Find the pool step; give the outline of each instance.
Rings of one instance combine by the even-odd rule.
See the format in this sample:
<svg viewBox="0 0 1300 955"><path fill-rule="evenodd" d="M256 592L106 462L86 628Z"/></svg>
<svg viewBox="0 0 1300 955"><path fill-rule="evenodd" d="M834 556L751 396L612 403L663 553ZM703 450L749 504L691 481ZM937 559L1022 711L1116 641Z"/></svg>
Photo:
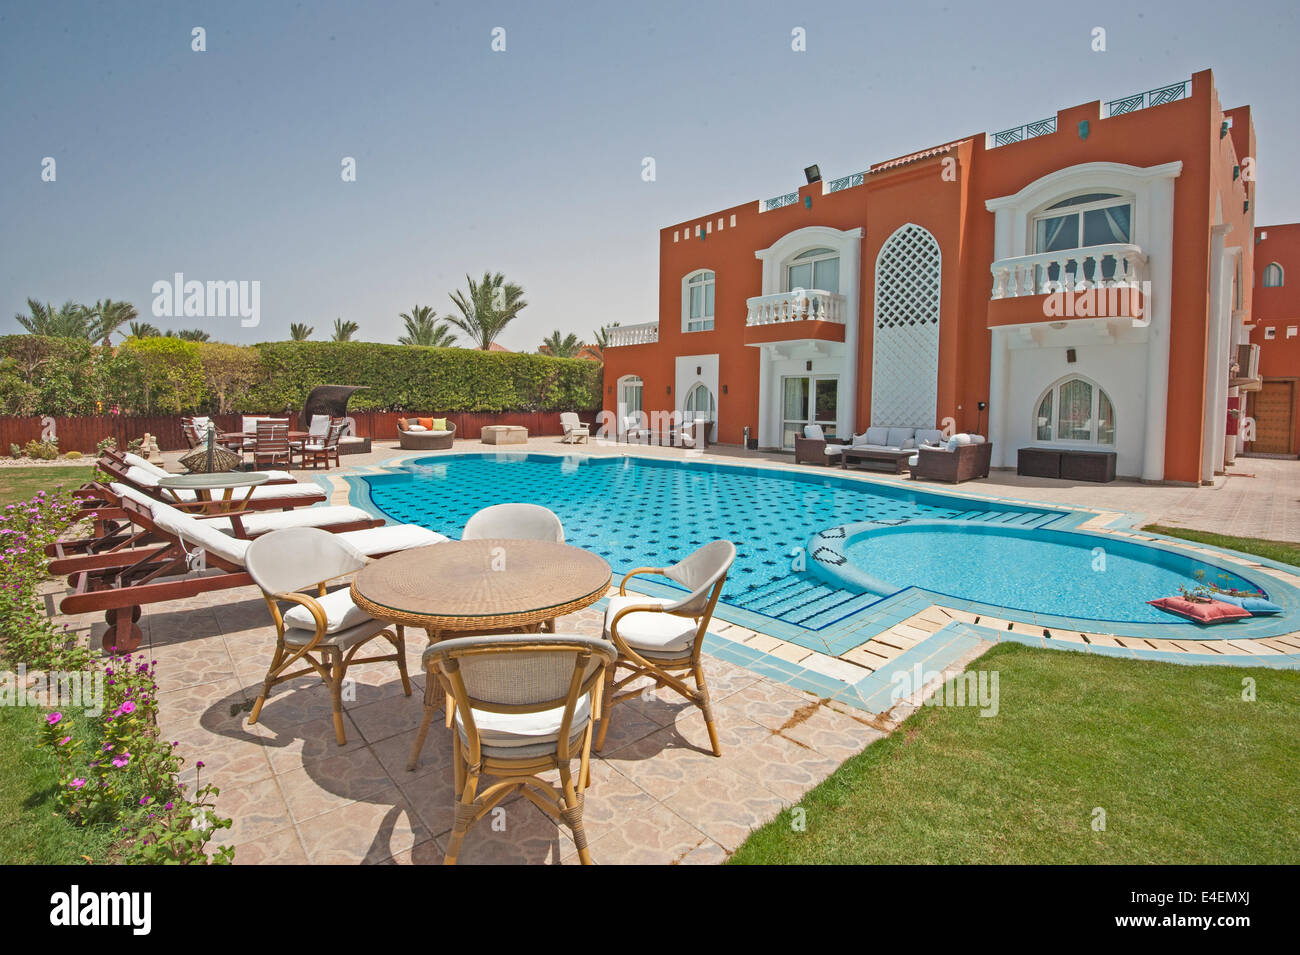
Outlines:
<svg viewBox="0 0 1300 955"><path fill-rule="evenodd" d="M806 573L797 573L777 581L755 588L745 596L745 605L752 611L788 623L812 629L819 629L881 599L879 595L860 593L833 587Z"/></svg>

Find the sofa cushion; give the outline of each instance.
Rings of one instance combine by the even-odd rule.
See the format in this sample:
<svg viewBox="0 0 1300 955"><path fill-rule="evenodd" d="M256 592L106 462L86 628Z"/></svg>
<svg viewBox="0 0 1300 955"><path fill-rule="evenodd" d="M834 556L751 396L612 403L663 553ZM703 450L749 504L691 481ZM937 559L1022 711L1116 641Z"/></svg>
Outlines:
<svg viewBox="0 0 1300 955"><path fill-rule="evenodd" d="M987 442L985 436L973 434L969 435L971 444L982 444Z"/></svg>
<svg viewBox="0 0 1300 955"><path fill-rule="evenodd" d="M436 432L444 432L448 431L447 419L445 417L441 418L433 418L430 430Z"/></svg>
<svg viewBox="0 0 1300 955"><path fill-rule="evenodd" d="M418 424L408 424L405 429L408 433L426 432L428 430L425 426Z"/></svg>
<svg viewBox="0 0 1300 955"><path fill-rule="evenodd" d="M884 443L889 446L904 449L915 447L914 434L914 429L910 428L888 428L887 439Z"/></svg>
<svg viewBox="0 0 1300 955"><path fill-rule="evenodd" d="M915 433L915 439L918 446L926 444L937 446L944 443L943 432L939 429L917 429Z"/></svg>
<svg viewBox="0 0 1300 955"><path fill-rule="evenodd" d="M888 444L889 429L882 427L869 427L864 435L866 444L884 446ZM857 443L855 438L855 444Z"/></svg>
<svg viewBox="0 0 1300 955"><path fill-rule="evenodd" d="M1253 615L1271 615L1281 613L1283 608L1279 605L1265 598L1262 594L1250 595L1244 595L1216 594L1216 599L1222 602L1241 607Z"/></svg>
<svg viewBox="0 0 1300 955"><path fill-rule="evenodd" d="M427 430L434 430L433 417L424 418L424 416L416 419L418 424Z"/></svg>
<svg viewBox="0 0 1300 955"><path fill-rule="evenodd" d="M804 427L804 437L808 439L817 440L824 440L825 436L823 428L820 424L806 424Z"/></svg>
<svg viewBox="0 0 1300 955"><path fill-rule="evenodd" d="M958 447L968 445L972 443L971 436L966 433L958 433L949 438L947 445L948 449L954 450Z"/></svg>

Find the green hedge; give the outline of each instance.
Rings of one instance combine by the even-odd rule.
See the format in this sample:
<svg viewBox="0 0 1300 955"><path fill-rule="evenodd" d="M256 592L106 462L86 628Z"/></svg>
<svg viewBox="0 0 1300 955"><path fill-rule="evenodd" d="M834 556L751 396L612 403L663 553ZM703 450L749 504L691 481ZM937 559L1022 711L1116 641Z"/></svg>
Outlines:
<svg viewBox="0 0 1300 955"><path fill-rule="evenodd" d="M366 385L351 398L350 407L360 410L410 410L464 412L541 411L597 408L601 404L602 366L596 362L531 354L354 342L281 342L244 346L190 343L174 339L132 339L114 352L79 341L17 335L0 337L0 414L91 414L117 406L126 413L264 411L300 410L311 388L321 384Z"/></svg>

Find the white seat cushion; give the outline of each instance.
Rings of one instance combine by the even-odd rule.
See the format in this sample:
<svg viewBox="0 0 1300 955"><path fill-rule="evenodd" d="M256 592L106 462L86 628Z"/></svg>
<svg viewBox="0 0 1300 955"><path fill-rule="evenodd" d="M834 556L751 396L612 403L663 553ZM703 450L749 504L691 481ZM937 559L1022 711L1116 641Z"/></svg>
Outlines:
<svg viewBox="0 0 1300 955"><path fill-rule="evenodd" d="M867 444L883 446L888 444L889 429L884 427L869 427L864 435L866 445ZM855 444L857 443L855 438Z"/></svg>
<svg viewBox="0 0 1300 955"><path fill-rule="evenodd" d="M944 443L943 432L939 429L918 429L915 433L916 444L919 446L926 444L937 445Z"/></svg>
<svg viewBox="0 0 1300 955"><path fill-rule="evenodd" d="M353 627L326 635L319 645L338 646L341 650L346 650L382 631L386 626L384 622L368 619ZM315 634L314 620L310 629L298 627L286 628L284 640L288 646L300 646L311 642Z"/></svg>
<svg viewBox="0 0 1300 955"><path fill-rule="evenodd" d="M168 476L169 472L153 464L146 459L133 453L128 452L123 456L128 467L135 467L159 477L163 477Z"/></svg>
<svg viewBox="0 0 1300 955"><path fill-rule="evenodd" d="M833 456L841 454L845 448L845 445L835 444L827 444L823 450L826 455Z"/></svg>
<svg viewBox="0 0 1300 955"><path fill-rule="evenodd" d="M424 432L430 430L425 427L417 424L418 425L409 425L405 430L408 432Z"/></svg>
<svg viewBox="0 0 1300 955"><path fill-rule="evenodd" d="M249 512L241 515L241 523L248 537L291 527L322 527L373 520L372 515L357 507L345 505L301 508L285 512ZM207 523L228 534L235 534L230 517L210 518Z"/></svg>
<svg viewBox="0 0 1300 955"><path fill-rule="evenodd" d="M910 428L889 428L885 444L889 446L904 449L915 447L914 429Z"/></svg>
<svg viewBox="0 0 1300 955"><path fill-rule="evenodd" d="M618 620L618 634L632 649L649 651L653 653L680 653L691 649L699 625L693 619L662 612L631 612ZM676 603L676 599L628 595L611 597L606 611L605 622L605 632L608 637L614 616L625 607L636 605L655 604L666 606Z"/></svg>
<svg viewBox="0 0 1300 955"><path fill-rule="evenodd" d="M349 588L345 587L329 593L322 597L315 598L326 615L326 634L333 634L345 629L352 628L373 619L353 603ZM286 626L304 628L309 631L315 631L315 620L307 607L295 604L292 608L283 612Z"/></svg>
<svg viewBox="0 0 1300 955"><path fill-rule="evenodd" d="M532 713L499 713L476 709L471 712L482 744L493 748L510 749L555 743L558 738L565 707L560 707ZM571 728L575 737L589 724L592 702L589 695L578 700ZM454 719L464 742L466 736L459 710Z"/></svg>
<svg viewBox="0 0 1300 955"><path fill-rule="evenodd" d="M804 428L804 437L808 439L819 440L824 440L825 436L823 427L819 424L807 424Z"/></svg>
<svg viewBox="0 0 1300 955"><path fill-rule="evenodd" d="M441 437L446 436L453 434L452 430L430 430L426 432L431 436L437 436Z"/></svg>
<svg viewBox="0 0 1300 955"><path fill-rule="evenodd" d="M441 543L449 540L445 536L414 524L399 524L346 532L336 536L355 547L362 553L367 556Z"/></svg>

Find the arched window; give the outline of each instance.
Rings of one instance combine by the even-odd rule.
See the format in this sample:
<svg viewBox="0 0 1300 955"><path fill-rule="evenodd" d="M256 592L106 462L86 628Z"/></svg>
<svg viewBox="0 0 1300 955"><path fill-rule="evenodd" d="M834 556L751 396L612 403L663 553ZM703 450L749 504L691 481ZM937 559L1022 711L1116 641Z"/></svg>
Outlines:
<svg viewBox="0 0 1300 955"><path fill-rule="evenodd" d="M1132 224L1133 200L1116 193L1093 192L1074 196L1051 204L1033 218L1034 236L1034 253L1056 252L1117 243L1132 243ZM1113 256L1106 256L1102 261L1103 279L1113 278L1116 263ZM1054 264L1049 267L1048 279L1053 282L1060 280L1059 267ZM1072 261L1066 270L1074 271L1079 263ZM1091 280L1095 277L1090 274L1086 278ZM1087 269L1093 270L1090 262Z"/></svg>
<svg viewBox="0 0 1300 955"><path fill-rule="evenodd" d="M687 392L683 408L685 420L692 420L698 418L705 418L711 422L716 421L716 402L712 393L704 383L698 383Z"/></svg>
<svg viewBox="0 0 1300 955"><path fill-rule="evenodd" d="M715 299L715 272L708 270L702 270L689 274L683 281L683 332L705 331L714 329Z"/></svg>
<svg viewBox="0 0 1300 955"><path fill-rule="evenodd" d="M1284 284L1284 273L1280 264L1274 262L1267 265L1263 272L1263 287L1282 287Z"/></svg>
<svg viewBox="0 0 1300 955"><path fill-rule="evenodd" d="M1060 381L1048 388L1038 400L1035 416L1035 440L1040 442L1078 444L1115 445L1115 416L1113 404L1106 392L1092 382L1080 377L1071 377Z"/></svg>
<svg viewBox="0 0 1300 955"><path fill-rule="evenodd" d="M791 259L786 273L787 283L786 291L792 291L796 289L820 290L838 294L839 288L839 254L834 249L820 247L803 252Z"/></svg>

